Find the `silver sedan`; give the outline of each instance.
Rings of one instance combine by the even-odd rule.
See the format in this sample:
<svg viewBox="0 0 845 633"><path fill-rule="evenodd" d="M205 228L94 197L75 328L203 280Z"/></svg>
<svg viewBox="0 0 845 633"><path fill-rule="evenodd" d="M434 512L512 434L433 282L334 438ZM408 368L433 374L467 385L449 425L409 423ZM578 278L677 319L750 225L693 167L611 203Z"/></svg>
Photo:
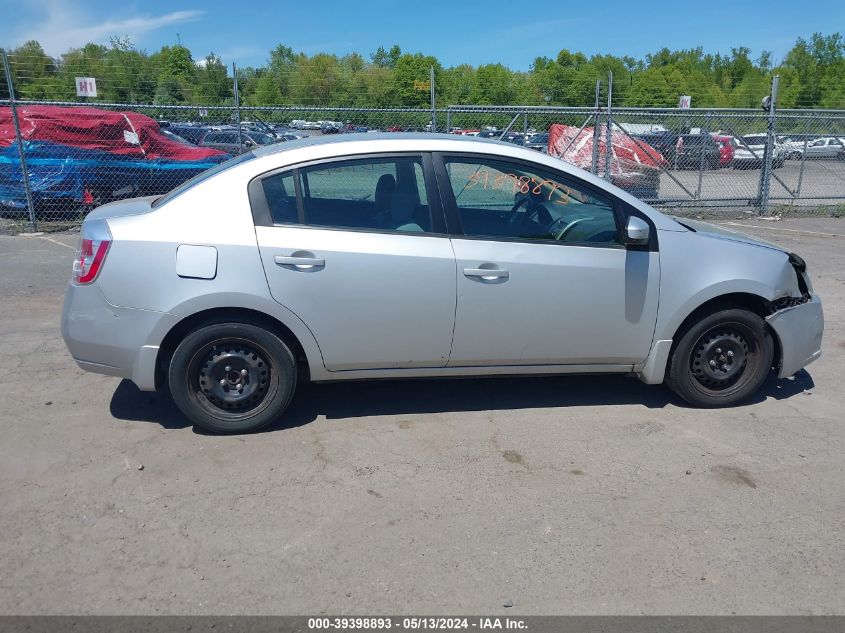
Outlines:
<svg viewBox="0 0 845 633"><path fill-rule="evenodd" d="M62 332L73 358L85 370L128 378L145 391L168 385L176 405L196 424L214 432L251 432L283 416L299 382L378 378L520 374L627 373L649 384L665 383L691 405L706 407L734 405L754 393L771 371L786 378L821 355L823 311L801 258L777 247L706 224L671 219L605 181L558 160L515 145L452 135L354 134L260 147L198 176L167 195L114 202L87 216L63 309Z"/></svg>

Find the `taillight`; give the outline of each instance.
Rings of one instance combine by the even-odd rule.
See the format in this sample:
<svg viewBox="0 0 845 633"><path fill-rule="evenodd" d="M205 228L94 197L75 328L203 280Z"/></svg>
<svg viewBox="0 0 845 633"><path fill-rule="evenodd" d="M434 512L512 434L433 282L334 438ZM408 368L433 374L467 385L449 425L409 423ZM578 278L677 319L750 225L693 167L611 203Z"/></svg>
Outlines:
<svg viewBox="0 0 845 633"><path fill-rule="evenodd" d="M84 221L81 231L80 240L77 248L75 260L73 266L73 281L80 284L88 284L94 281L103 265L109 247L112 240L106 221L101 219Z"/></svg>

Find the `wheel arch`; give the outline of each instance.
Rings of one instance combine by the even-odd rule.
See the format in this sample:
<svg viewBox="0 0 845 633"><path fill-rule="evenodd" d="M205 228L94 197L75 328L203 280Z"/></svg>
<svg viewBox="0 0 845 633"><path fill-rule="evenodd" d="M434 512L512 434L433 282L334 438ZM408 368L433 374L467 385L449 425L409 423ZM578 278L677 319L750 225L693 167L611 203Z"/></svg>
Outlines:
<svg viewBox="0 0 845 633"><path fill-rule="evenodd" d="M782 353L779 337L765 321L765 318L774 312L770 301L759 295L747 292L733 292L716 296L706 300L688 314L676 329L672 337L672 343L663 372L668 371L668 367L679 341L687 330L700 319L719 310L734 308L741 308L746 309L758 315L764 320L765 328L770 332L774 345L774 361L777 366L781 363Z"/></svg>
<svg viewBox="0 0 845 633"><path fill-rule="evenodd" d="M681 319L677 326L669 330L672 336L657 337L648 358L643 363L638 372L640 379L649 384L658 384L663 382L667 373L674 353L679 341L685 332L699 319L718 310L737 307L747 309L764 319L773 312L770 301L756 293L738 291L740 292L729 292L710 297L700 302ZM774 359L776 364L780 364L782 356L780 341L776 334L766 322L766 328L771 332L774 345Z"/></svg>
<svg viewBox="0 0 845 633"><path fill-rule="evenodd" d="M311 362L301 341L291 329L278 318L256 309L244 307L215 307L197 311L183 318L170 329L161 341L156 361L155 383L157 388L166 383L168 366L173 353L180 342L192 331L204 325L228 321L234 321L250 323L263 327L279 336L289 346L294 355L301 380L309 382L311 373Z"/></svg>

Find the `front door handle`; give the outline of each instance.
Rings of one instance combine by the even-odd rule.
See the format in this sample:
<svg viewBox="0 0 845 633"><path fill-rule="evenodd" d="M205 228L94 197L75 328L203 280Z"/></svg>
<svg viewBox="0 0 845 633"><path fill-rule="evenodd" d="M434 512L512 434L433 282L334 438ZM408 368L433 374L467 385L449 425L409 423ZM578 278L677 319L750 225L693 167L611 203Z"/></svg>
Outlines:
<svg viewBox="0 0 845 633"><path fill-rule="evenodd" d="M292 266L303 269L317 268L321 268L325 266L325 259L312 257L286 256L280 256L278 255L274 257L275 264L286 266Z"/></svg>
<svg viewBox="0 0 845 633"><path fill-rule="evenodd" d="M485 280L505 279L509 279L509 271L500 269L465 268L462 273L468 277L478 277Z"/></svg>

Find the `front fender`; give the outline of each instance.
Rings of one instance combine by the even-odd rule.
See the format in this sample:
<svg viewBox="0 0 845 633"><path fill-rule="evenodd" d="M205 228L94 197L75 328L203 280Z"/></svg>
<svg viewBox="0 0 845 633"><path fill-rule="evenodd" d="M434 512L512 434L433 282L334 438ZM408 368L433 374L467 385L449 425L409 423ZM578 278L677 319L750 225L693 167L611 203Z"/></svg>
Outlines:
<svg viewBox="0 0 845 633"><path fill-rule="evenodd" d="M707 302L729 294L753 295L768 302L784 297L801 297L796 273L785 252L767 247L713 238L691 232L681 233L661 232L661 289L655 340L673 339L678 329L687 317Z"/></svg>

